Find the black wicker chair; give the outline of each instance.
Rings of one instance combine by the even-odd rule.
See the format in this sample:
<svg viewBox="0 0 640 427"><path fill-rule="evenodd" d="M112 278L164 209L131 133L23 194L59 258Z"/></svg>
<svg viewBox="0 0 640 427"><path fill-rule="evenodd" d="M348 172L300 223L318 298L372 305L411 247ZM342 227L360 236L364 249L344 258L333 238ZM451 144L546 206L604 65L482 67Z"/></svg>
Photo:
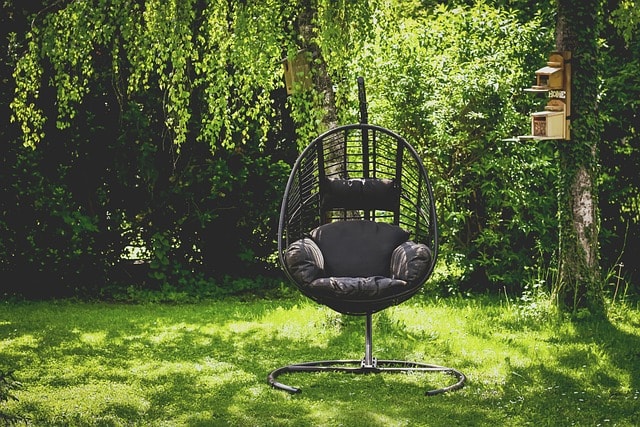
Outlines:
<svg viewBox="0 0 640 427"><path fill-rule="evenodd" d="M360 373L423 371L445 372L458 380L452 385L430 391L426 394L437 394L463 387L466 377L458 370L436 365L405 361L374 359L372 352L372 314L411 298L422 286L432 273L438 255L438 233L434 200L428 176L416 151L404 138L389 130L366 123L366 102L363 82L359 77L361 123L338 127L323 134L309 144L295 162L285 189L279 221L278 250L281 266L289 279L306 296L343 314L365 316L365 354L363 360L330 360L298 363L277 369L269 374L268 381L273 387L295 393L301 389L277 382L277 377L283 373L329 371Z"/></svg>

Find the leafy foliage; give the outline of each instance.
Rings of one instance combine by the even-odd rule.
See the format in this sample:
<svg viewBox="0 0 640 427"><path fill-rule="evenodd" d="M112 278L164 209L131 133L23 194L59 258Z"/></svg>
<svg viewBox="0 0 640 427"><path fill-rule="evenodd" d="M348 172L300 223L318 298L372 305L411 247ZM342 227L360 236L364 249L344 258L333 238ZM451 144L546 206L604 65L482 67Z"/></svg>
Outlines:
<svg viewBox="0 0 640 427"><path fill-rule="evenodd" d="M256 128L265 138L272 114L271 92L281 83L279 60L285 39L280 29L287 14L286 7L275 1L255 2L248 4L214 0L205 4L188 1L146 1L143 6L135 0L103 0L95 4L91 1L82 0L69 3L38 20L29 33L27 49L16 64L16 96L12 104L16 120L22 125L25 145L34 146L42 140L45 118L40 91L49 82L42 81L44 60L52 66L50 83L55 90L57 129L67 128L92 87L99 57L106 57L121 106L153 89L159 91L162 100L163 122L178 148L192 132L198 140L207 141L213 150L218 147L233 148L238 142L248 140L252 121L261 124ZM201 101L200 127L191 126L194 101Z"/></svg>
<svg viewBox="0 0 640 427"><path fill-rule="evenodd" d="M279 196L295 147L291 138L282 90L273 89L279 82L279 61L265 63L281 55L262 48L269 41L255 39L254 21L272 25L264 4L223 11L216 40L229 44L229 32L236 34L235 58L216 62L221 57L196 51L190 31L193 27L210 25L197 21L189 3L161 2L142 9L138 2L93 2L81 1L35 14L33 29L27 35L24 54L16 55L15 96L12 106L23 132L10 126L3 165L3 214L0 221L3 290L33 296L97 295L106 293L106 285L121 283L151 289L170 286L180 290L221 286L226 276L270 274ZM211 132L212 114L205 106L215 107L228 121ZM28 132L36 116L51 118L36 132ZM25 149L15 144L20 136L37 150ZM199 43L215 43L211 29L211 34L200 36ZM214 72L226 73L225 80L209 79ZM263 63L249 58L261 48ZM281 37L264 27L261 35ZM226 89L224 105L214 103ZM251 44L244 53L237 51L241 43ZM175 19L187 26L174 29ZM256 84L256 78L268 79Z"/></svg>
<svg viewBox="0 0 640 427"><path fill-rule="evenodd" d="M374 63L368 81L373 83L372 92L383 95L371 105L371 116L403 134L419 147L434 181L436 197L439 202L445 256L451 264L462 255L465 264L467 285L480 289L489 286L519 287L538 263L548 262L555 248L555 195L552 190L556 174L552 150L545 145L514 141L507 137L526 134L527 114L533 107L531 100L522 95L522 88L531 85L531 72L541 60L548 47L539 40L550 40L550 31L537 17L524 24L515 15L480 2L471 7L437 7L430 16L403 21L399 31L391 27L381 27L370 49L376 53L367 58ZM502 40L498 48L494 40Z"/></svg>
<svg viewBox="0 0 640 427"><path fill-rule="evenodd" d="M280 191L296 152L321 130L323 98L312 88L284 95L281 62L311 42L317 55L310 57L312 74L323 64L334 87L340 124L358 120L355 76L366 77L370 121L397 131L419 148L435 185L443 244L439 283L446 292L475 289L520 291L554 273L540 274L540 269L554 270L557 242L558 159L551 143L516 142L511 137L528 133L529 113L544 103L520 92L533 83L533 74L553 48L554 2L500 1L330 1L112 0L44 1L41 5L5 0L8 13L2 15L2 117L14 120L0 130L1 157L0 276L5 291L42 295L38 283L50 283L46 295L103 294L114 282L134 285L130 292L174 289L178 294L200 288L211 295L245 287L236 276L271 274ZM604 117L601 187L603 265L622 263L628 281L639 274L631 257L638 237L637 134L637 4L626 1L616 4L603 31L605 62L600 107ZM312 11L310 40L304 41L298 25L301 11Z"/></svg>
<svg viewBox="0 0 640 427"><path fill-rule="evenodd" d="M609 16L606 33L610 35L607 46L603 50L603 86L601 108L604 126L600 156L601 160L600 205L602 221L601 239L602 243L603 264L622 274L625 281L632 284L632 290L639 291L640 268L635 259L640 248L640 188L637 183L637 172L640 168L640 129L638 125L638 116L640 93L640 77L637 71L640 64L640 39L632 29L637 27L640 22L638 2L623 1ZM612 285L612 293L617 288Z"/></svg>

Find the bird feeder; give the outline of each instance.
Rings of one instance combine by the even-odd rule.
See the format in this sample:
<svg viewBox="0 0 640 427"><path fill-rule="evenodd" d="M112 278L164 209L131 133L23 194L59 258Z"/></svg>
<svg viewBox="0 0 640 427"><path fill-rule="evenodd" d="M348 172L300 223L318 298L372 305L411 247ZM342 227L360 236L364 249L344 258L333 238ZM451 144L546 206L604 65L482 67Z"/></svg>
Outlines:
<svg viewBox="0 0 640 427"><path fill-rule="evenodd" d="M571 103L571 52L566 51L562 52L554 52L550 54L546 66L536 70L536 84L523 90L528 92L545 93L549 100L543 111L531 113L531 135L522 136L518 138L527 139L570 139Z"/></svg>

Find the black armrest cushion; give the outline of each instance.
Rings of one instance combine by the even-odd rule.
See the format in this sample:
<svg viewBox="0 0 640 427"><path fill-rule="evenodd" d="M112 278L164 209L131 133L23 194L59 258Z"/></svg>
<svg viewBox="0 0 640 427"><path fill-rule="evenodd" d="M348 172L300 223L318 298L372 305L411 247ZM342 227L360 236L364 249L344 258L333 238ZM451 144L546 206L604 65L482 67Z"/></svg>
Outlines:
<svg viewBox="0 0 640 427"><path fill-rule="evenodd" d="M393 251L391 259L391 278L403 280L407 282L411 285L419 285L424 279L429 270L432 260L432 251L425 244L408 241L401 244Z"/></svg>
<svg viewBox="0 0 640 427"><path fill-rule="evenodd" d="M308 285L319 277L324 277L324 261L322 253L314 241L309 238L303 238L291 244L287 249L284 255L284 261L289 272L294 280L301 285Z"/></svg>

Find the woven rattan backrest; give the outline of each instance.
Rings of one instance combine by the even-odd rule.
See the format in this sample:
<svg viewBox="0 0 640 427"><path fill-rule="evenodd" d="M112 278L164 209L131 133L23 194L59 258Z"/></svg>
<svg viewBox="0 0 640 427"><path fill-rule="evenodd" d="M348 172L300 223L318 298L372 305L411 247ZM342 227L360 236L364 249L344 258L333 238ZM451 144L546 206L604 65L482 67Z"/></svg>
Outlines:
<svg viewBox="0 0 640 427"><path fill-rule="evenodd" d="M431 187L425 170L415 150L400 135L374 125L356 124L336 128L315 139L303 152L294 165L284 196L280 225L284 245L303 237L319 225L338 220L365 219L396 224L409 232L415 241L424 243L431 247L437 247L437 230L434 204ZM364 195L359 200L354 193L331 194L331 188L344 188L363 184Z"/></svg>

